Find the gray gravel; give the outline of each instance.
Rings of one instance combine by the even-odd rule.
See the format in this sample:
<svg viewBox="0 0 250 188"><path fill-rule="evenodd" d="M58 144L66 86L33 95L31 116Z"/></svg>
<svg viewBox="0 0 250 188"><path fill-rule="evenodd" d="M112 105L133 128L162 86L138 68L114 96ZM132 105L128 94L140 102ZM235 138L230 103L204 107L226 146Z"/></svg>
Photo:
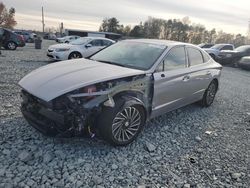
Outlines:
<svg viewBox="0 0 250 188"><path fill-rule="evenodd" d="M209 108L202 108L196 104L190 105L157 118L149 122L137 140L127 147L112 147L100 140L83 138L65 139L58 139L48 138L40 134L25 121L19 110L20 102L18 82L22 77L32 70L49 63L45 50L52 41L43 41L44 50L35 50L32 43L23 48L19 48L15 51L3 51L3 55L0 59L0 128L0 187L106 187L183 187L187 188L192 187L249 187L250 183L250 81L250 73L243 70L231 68L224 68L221 80L220 90L213 105Z"/></svg>

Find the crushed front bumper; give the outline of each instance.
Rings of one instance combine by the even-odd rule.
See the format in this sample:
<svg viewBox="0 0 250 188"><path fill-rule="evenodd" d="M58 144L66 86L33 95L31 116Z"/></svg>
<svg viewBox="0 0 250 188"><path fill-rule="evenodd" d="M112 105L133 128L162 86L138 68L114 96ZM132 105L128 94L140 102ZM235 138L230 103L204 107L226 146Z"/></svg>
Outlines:
<svg viewBox="0 0 250 188"><path fill-rule="evenodd" d="M22 94L23 101L21 107L21 111L24 117L30 125L31 125L40 132L48 136L61 136L70 129L71 124L68 119L69 119L69 116L58 113L49 108L42 103L35 97L23 91Z"/></svg>

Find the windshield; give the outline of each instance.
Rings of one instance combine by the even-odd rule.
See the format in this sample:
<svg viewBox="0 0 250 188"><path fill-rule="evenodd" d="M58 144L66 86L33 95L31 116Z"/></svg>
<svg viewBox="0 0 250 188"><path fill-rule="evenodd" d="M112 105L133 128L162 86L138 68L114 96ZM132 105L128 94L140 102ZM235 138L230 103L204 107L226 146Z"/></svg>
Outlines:
<svg viewBox="0 0 250 188"><path fill-rule="evenodd" d="M235 49L235 50L240 52L244 52L250 49L250 45L248 46L241 46Z"/></svg>
<svg viewBox="0 0 250 188"><path fill-rule="evenodd" d="M82 37L84 38L79 38L71 42L70 43L70 44L75 45L81 45L86 43L90 41L90 39L88 38L86 38Z"/></svg>
<svg viewBox="0 0 250 188"><path fill-rule="evenodd" d="M126 67L138 69L143 70L148 70L155 62L163 52L166 48L167 46L163 45L144 43L140 42L128 41L123 41L115 44L101 51L90 58L91 59L97 61L113 64L114 64Z"/></svg>
<svg viewBox="0 0 250 188"><path fill-rule="evenodd" d="M219 44L217 44L211 47L213 49L218 49L218 50L225 46L226 45Z"/></svg>

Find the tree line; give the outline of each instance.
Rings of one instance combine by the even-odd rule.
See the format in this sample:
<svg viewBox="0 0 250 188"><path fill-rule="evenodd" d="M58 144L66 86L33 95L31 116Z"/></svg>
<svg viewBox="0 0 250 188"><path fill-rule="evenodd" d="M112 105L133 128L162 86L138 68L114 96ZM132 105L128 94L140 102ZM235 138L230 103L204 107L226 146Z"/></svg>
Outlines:
<svg viewBox="0 0 250 188"><path fill-rule="evenodd" d="M112 32L121 34L126 37L143 38L150 38L159 39L172 40L190 43L196 44L205 43L230 43L236 46L240 46L249 43L249 38L241 34L232 34L221 31L217 31L214 29L208 30L204 25L192 23L188 16L181 19L168 19L168 20L150 17L144 22L134 26L134 27L128 26L130 25L125 26L119 23L119 20L114 17L112 18L105 18L100 26L99 31L108 32Z"/></svg>

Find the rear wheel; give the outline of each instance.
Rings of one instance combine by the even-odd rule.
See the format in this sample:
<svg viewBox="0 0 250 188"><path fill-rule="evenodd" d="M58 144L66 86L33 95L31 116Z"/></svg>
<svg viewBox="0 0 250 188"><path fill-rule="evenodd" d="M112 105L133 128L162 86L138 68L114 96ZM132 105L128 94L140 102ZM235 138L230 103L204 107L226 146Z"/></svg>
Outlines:
<svg viewBox="0 0 250 188"><path fill-rule="evenodd" d="M75 59L82 58L82 55L78 52L73 52L69 55L68 59Z"/></svg>
<svg viewBox="0 0 250 188"><path fill-rule="evenodd" d="M215 96L217 92L218 85L216 81L214 80L213 80L208 87L205 92L201 101L201 105L205 107L208 107L213 103Z"/></svg>
<svg viewBox="0 0 250 188"><path fill-rule="evenodd" d="M104 107L103 111L98 120L98 128L99 132L103 139L110 143L110 144L118 146L123 146L127 145L136 139L136 138L141 131L145 123L146 115L143 107L139 104L132 100L126 101L122 99L118 99L115 103L116 104L114 108L110 107Z"/></svg>
<svg viewBox="0 0 250 188"><path fill-rule="evenodd" d="M10 41L6 44L6 48L9 50L15 50L17 48L17 44L15 42L11 41Z"/></svg>

